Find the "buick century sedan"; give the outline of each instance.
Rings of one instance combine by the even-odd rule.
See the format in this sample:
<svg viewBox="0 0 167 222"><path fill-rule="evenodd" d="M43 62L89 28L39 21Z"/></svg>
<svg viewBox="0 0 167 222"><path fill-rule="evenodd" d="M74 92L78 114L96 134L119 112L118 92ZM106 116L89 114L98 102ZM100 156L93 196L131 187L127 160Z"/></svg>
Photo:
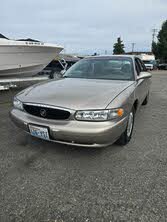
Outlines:
<svg viewBox="0 0 167 222"><path fill-rule="evenodd" d="M50 141L78 146L97 147L107 146L116 142L122 145L126 145L131 139L136 111L138 110L141 105L146 105L149 97L149 91L151 80L151 74L147 72L145 66L141 60L134 56L121 55L117 56L95 56L86 58L81 60L68 69L60 80L52 80L32 86L24 90L15 96L13 103L13 108L11 111L11 118L16 125L33 136Z"/></svg>

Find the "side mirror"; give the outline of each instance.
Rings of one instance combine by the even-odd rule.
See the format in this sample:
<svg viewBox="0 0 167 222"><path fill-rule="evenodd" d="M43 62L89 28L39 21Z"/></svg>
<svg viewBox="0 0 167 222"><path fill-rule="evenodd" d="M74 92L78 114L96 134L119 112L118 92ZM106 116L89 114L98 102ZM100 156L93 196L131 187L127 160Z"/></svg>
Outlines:
<svg viewBox="0 0 167 222"><path fill-rule="evenodd" d="M137 80L144 79L151 78L152 76L150 73L146 72L141 72L139 76L138 75Z"/></svg>

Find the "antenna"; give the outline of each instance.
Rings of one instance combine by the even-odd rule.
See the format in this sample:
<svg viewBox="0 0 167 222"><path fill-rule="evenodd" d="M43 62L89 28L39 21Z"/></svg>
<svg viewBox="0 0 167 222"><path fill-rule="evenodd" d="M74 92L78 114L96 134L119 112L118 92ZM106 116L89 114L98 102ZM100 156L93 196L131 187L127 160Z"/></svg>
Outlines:
<svg viewBox="0 0 167 222"><path fill-rule="evenodd" d="M132 43L132 54L134 52L134 48L136 44L137 43Z"/></svg>
<svg viewBox="0 0 167 222"><path fill-rule="evenodd" d="M155 42L155 38L157 34L158 30L159 29L154 28L153 30L152 28L152 42Z"/></svg>

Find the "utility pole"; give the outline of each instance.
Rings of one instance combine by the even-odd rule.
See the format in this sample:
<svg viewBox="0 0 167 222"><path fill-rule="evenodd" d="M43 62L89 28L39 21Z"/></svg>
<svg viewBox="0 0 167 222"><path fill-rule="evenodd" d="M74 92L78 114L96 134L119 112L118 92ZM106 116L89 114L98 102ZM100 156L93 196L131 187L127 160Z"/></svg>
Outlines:
<svg viewBox="0 0 167 222"><path fill-rule="evenodd" d="M136 43L132 43L132 54L134 52L134 48Z"/></svg>
<svg viewBox="0 0 167 222"><path fill-rule="evenodd" d="M152 42L155 42L155 38L157 34L158 29L154 28L153 30L152 28Z"/></svg>

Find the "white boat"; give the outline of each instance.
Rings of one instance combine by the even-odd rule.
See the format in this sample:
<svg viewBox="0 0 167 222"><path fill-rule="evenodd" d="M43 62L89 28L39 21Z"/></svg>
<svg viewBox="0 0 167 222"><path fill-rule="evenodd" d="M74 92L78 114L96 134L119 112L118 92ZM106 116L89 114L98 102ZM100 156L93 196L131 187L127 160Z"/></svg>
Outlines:
<svg viewBox="0 0 167 222"><path fill-rule="evenodd" d="M8 39L2 35L0 35L0 77L32 76L38 73L44 69L63 49L63 47L59 45L45 43L29 39L27 40L12 40Z"/></svg>

